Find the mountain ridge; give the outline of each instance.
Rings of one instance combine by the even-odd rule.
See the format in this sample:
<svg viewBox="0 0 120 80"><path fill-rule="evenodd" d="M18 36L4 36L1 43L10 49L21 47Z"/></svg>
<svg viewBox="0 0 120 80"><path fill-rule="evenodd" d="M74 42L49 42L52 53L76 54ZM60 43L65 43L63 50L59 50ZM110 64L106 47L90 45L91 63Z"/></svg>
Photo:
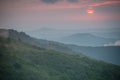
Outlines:
<svg viewBox="0 0 120 80"><path fill-rule="evenodd" d="M11 29L0 29L8 32L8 37L11 38L15 39L20 40L23 42L33 45L40 47L47 48L48 49L52 49L57 51L61 51L67 53L76 53L73 51L65 45L65 44L53 41L50 41L42 39L37 39L32 37L28 35L24 32L19 32L15 30Z"/></svg>
<svg viewBox="0 0 120 80"><path fill-rule="evenodd" d="M3 39L0 38L0 43L1 41L0 48L0 80L81 80L79 79L86 80L107 80L105 79L114 80L119 80L120 76L120 66L114 65L99 61L94 60L84 56L70 54L66 54L61 52L56 51L34 46L27 43L23 43L21 40L13 39L9 38Z"/></svg>
<svg viewBox="0 0 120 80"><path fill-rule="evenodd" d="M106 38L97 36L92 34L86 33L75 33L77 34L73 34L69 36L64 37L60 40L64 43L73 44L81 46L104 46L104 44L115 42L117 40L115 40L111 38Z"/></svg>

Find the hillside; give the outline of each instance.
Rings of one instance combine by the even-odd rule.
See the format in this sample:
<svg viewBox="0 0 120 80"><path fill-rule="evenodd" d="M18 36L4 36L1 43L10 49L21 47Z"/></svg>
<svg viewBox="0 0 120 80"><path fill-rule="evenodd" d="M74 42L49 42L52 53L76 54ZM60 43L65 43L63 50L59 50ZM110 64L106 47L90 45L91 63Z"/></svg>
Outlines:
<svg viewBox="0 0 120 80"><path fill-rule="evenodd" d="M72 49L74 51L79 52L77 53L81 52L81 53L94 59L100 60L114 64L120 65L120 46L108 46L94 47L87 47L83 46L69 45L68 47Z"/></svg>
<svg viewBox="0 0 120 80"><path fill-rule="evenodd" d="M61 41L61 42L69 44L73 44L81 46L104 46L104 44L106 44L110 43L115 42L115 40L110 38L106 38L97 36L87 33L78 33L68 36L62 38Z"/></svg>
<svg viewBox="0 0 120 80"><path fill-rule="evenodd" d="M51 49L62 52L68 53L72 53L74 52L65 45L65 44L53 41L50 41L41 39L37 39L30 36L23 32L19 32L15 30L10 29L6 30L8 29L0 29L0 33L4 38L4 35L6 35L5 33L7 33L7 36L9 38L11 38L22 41L22 42L26 43L40 47L47 48L47 49Z"/></svg>
<svg viewBox="0 0 120 80"><path fill-rule="evenodd" d="M109 64L91 59L84 56L84 57L82 56L69 54L65 54L61 52L50 50L47 49L34 46L24 43L19 40L9 39L11 38L5 39L7 38L1 38L0 41L0 80L107 80L105 79L112 80L119 80L120 78L120 67L115 65Z"/></svg>

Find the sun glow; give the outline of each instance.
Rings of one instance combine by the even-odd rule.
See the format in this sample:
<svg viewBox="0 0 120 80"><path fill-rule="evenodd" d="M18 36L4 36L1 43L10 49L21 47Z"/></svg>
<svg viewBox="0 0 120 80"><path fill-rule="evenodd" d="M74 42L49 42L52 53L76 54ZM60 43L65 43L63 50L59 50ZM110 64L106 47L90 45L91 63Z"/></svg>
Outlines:
<svg viewBox="0 0 120 80"><path fill-rule="evenodd" d="M87 11L88 14L93 14L94 12L95 11L91 8L90 7Z"/></svg>

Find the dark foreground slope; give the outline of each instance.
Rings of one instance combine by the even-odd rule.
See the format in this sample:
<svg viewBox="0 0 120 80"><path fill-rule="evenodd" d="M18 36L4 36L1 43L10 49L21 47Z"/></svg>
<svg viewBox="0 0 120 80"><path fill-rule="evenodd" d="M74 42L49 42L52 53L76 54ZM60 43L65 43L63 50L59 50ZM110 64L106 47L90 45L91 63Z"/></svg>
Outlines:
<svg viewBox="0 0 120 80"><path fill-rule="evenodd" d="M64 53L59 52L38 47L23 43L22 42L18 40L8 39L0 39L0 80L119 80L120 78L120 67L115 65L105 63L90 59L89 58L77 55L64 54Z"/></svg>

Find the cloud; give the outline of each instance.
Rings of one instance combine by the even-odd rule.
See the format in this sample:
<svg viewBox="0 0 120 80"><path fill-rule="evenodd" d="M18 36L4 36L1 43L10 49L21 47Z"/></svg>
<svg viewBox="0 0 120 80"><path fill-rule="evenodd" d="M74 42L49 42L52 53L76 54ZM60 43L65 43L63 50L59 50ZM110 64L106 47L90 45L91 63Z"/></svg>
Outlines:
<svg viewBox="0 0 120 80"><path fill-rule="evenodd" d="M53 4L59 1L60 0L39 0L45 3L52 4Z"/></svg>
<svg viewBox="0 0 120 80"><path fill-rule="evenodd" d="M42 2L50 4L54 4L58 2L62 3L63 2L72 3L76 3L77 5L77 3L81 4L85 3L83 4L87 4L87 6L94 6L92 7L105 5L116 4L120 4L120 1L118 0L100 0L102 1L96 0L97 1L92 0L88 1L90 0L40 0L40 2Z"/></svg>
<svg viewBox="0 0 120 80"><path fill-rule="evenodd" d="M80 8L78 9L83 8L90 6L94 6L92 7L105 5L116 4L120 4L120 1L118 0L100 0L102 1L98 0L89 0L91 1L87 0L0 0L0 6L1 8L5 6L5 9L7 5L8 9L11 8L11 9L21 7L23 9L25 9L29 7L29 9L33 9L33 7L37 9L38 9L38 7L42 9L43 8L45 7L49 9L62 9L69 8L71 9L76 8ZM48 5L49 4L51 5Z"/></svg>
<svg viewBox="0 0 120 80"><path fill-rule="evenodd" d="M79 0L66 0L69 2L79 2Z"/></svg>
<svg viewBox="0 0 120 80"><path fill-rule="evenodd" d="M120 40L117 40L117 41L113 43L106 44L103 46L120 46Z"/></svg>
<svg viewBox="0 0 120 80"><path fill-rule="evenodd" d="M50 4L48 3L53 4L59 2L65 2L76 3L81 1L79 0L39 0L45 3L46 3Z"/></svg>
<svg viewBox="0 0 120 80"><path fill-rule="evenodd" d="M112 1L107 1L95 3L90 4L89 6L95 7L96 6L108 5L113 4L120 4L120 1L116 0L117 1L114 0Z"/></svg>

